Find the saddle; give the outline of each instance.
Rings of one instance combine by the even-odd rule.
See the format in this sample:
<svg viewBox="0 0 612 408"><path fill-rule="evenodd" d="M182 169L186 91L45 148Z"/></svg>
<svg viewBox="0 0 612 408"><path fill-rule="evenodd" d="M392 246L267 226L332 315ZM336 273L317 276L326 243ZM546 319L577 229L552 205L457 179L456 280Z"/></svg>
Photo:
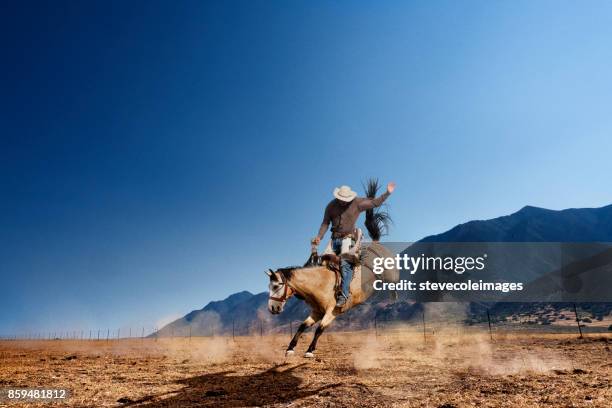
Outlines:
<svg viewBox="0 0 612 408"><path fill-rule="evenodd" d="M322 266L323 264L329 269L335 273L335 278L334 291L336 295L341 288L341 279L340 263L341 259L338 255L332 254L325 254L320 257Z"/></svg>
<svg viewBox="0 0 612 408"><path fill-rule="evenodd" d="M342 259L346 260L356 266L360 264L360 257L361 241L363 234L361 229L357 228L353 234L345 239L354 239L355 243L351 246L346 245L349 249L339 255L335 254L332 249L331 241L328 243L324 252L321 256L318 255L316 246L311 247L311 255L310 257L304 266L323 265L335 273L335 278L334 291L336 296L341 290L341 284L342 280L340 268L340 264Z"/></svg>

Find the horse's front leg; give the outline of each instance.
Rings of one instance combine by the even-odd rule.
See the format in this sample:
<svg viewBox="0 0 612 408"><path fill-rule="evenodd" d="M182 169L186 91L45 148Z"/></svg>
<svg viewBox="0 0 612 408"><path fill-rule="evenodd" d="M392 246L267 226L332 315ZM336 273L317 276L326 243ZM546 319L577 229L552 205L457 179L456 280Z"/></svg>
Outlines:
<svg viewBox="0 0 612 408"><path fill-rule="evenodd" d="M289 356L294 354L294 349L298 341L302 334L306 329L310 327L320 319L320 317L312 314L306 318L300 325L297 330L294 336L290 342L286 351L285 356Z"/></svg>
<svg viewBox="0 0 612 408"><path fill-rule="evenodd" d="M314 358L314 352L316 348L317 342L319 338L323 332L332 322L335 318L337 316L333 314L333 311L328 311L323 317L316 331L313 339L307 351L304 356L306 358Z"/></svg>

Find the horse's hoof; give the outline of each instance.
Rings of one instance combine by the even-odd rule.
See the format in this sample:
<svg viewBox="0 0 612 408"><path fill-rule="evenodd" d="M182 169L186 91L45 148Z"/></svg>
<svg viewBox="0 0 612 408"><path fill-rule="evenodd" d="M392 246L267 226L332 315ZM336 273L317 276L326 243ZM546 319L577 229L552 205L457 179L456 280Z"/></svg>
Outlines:
<svg viewBox="0 0 612 408"><path fill-rule="evenodd" d="M294 350L286 350L285 355L286 357L293 356L295 354Z"/></svg>
<svg viewBox="0 0 612 408"><path fill-rule="evenodd" d="M311 352L307 352L304 354L304 358L314 358L314 354Z"/></svg>

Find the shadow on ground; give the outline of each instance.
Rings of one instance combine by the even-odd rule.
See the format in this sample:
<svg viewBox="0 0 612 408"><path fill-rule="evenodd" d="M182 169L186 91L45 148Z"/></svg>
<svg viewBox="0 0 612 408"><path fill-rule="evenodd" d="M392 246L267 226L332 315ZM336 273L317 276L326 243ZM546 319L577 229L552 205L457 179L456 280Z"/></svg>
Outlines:
<svg viewBox="0 0 612 408"><path fill-rule="evenodd" d="M265 371L246 375L237 375L232 371L224 371L197 376L177 381L185 387L180 390L169 394L146 397L137 401L128 400L123 406L153 407L187 407L218 406L231 407L260 406L282 403L287 403L319 393L324 390L335 388L343 384L330 384L317 388L302 388L302 379L294 375L294 370L305 364L290 367L285 363L273 367Z"/></svg>

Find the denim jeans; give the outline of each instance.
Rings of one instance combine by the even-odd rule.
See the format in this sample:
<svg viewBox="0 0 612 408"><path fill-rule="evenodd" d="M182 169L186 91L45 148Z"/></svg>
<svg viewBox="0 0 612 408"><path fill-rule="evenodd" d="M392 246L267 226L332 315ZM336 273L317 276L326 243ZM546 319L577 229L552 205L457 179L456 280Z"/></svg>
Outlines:
<svg viewBox="0 0 612 408"><path fill-rule="evenodd" d="M352 279L353 272L353 268L351 264L344 259L341 259L340 269L341 271L342 281L341 288L342 294L345 298L349 298L350 288L350 283ZM336 255L340 255L342 246L342 239L337 238L332 240L332 248Z"/></svg>

